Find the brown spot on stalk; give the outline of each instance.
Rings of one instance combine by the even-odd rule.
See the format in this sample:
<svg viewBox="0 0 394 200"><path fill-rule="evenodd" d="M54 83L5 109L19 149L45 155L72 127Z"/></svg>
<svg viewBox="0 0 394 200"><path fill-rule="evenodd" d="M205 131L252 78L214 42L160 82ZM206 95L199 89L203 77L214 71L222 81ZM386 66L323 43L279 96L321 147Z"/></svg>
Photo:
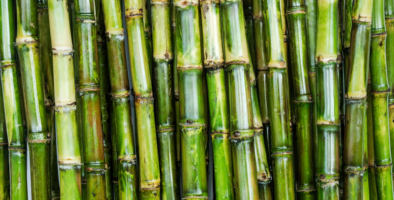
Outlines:
<svg viewBox="0 0 394 200"><path fill-rule="evenodd" d="M382 40L379 44L380 48L381 47L383 46L383 42Z"/></svg>
<svg viewBox="0 0 394 200"><path fill-rule="evenodd" d="M166 59L169 59L169 55L167 51L164 55Z"/></svg>

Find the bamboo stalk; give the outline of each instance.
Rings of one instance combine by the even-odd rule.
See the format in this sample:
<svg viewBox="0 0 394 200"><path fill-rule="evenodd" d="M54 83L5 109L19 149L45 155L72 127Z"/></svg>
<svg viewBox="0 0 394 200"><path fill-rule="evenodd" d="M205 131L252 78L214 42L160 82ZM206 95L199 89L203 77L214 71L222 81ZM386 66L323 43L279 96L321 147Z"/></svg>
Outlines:
<svg viewBox="0 0 394 200"><path fill-rule="evenodd" d="M372 108L372 97L370 81L368 83L367 99L368 105L367 112L367 116L368 146L368 164L369 168L368 172L369 178L369 183L370 199L372 200L376 200L377 198L376 178L375 161L374 149L373 134L373 129Z"/></svg>
<svg viewBox="0 0 394 200"><path fill-rule="evenodd" d="M236 199L258 199L258 194L256 159L254 149L254 129L251 90L250 78L249 74L253 69L250 58L246 35L244 14L241 0L233 1L226 0L221 2L222 23L223 31L224 53L227 78L227 84L229 93L230 119L230 130L232 145L233 164L235 191Z"/></svg>
<svg viewBox="0 0 394 200"><path fill-rule="evenodd" d="M305 34L306 28L306 9L304 0L287 0L287 20L289 23L289 40L291 65L293 76L294 95L295 117L296 139L297 164L297 197L300 199L315 199L315 192L313 166L313 139L311 121L312 123L312 99L308 75L306 38Z"/></svg>
<svg viewBox="0 0 394 200"><path fill-rule="evenodd" d="M81 104L80 108L81 112L83 145L85 174L86 178L86 199L106 199L105 178L105 165L103 141L100 101L100 88L99 67L97 50L97 25L95 13L95 0L75 0L74 4L75 8L76 38L78 46L77 46L79 54L77 58L79 65L79 95L81 99Z"/></svg>
<svg viewBox="0 0 394 200"><path fill-rule="evenodd" d="M205 148L206 144L205 133L205 123L203 91L203 71L200 40L199 1L195 0L185 2L181 0L174 0L174 4L176 20L176 60L178 73L179 107L179 117L181 149L182 177L182 198L208 198L207 177L205 158Z"/></svg>
<svg viewBox="0 0 394 200"><path fill-rule="evenodd" d="M135 167L136 163L136 156L134 146L132 130L131 107L129 100L130 96L125 54L125 49L123 29L121 14L120 0L113 1L111 0L103 0L102 2L104 13L104 19L107 37L107 46L110 78L112 98L114 125L116 131L115 135L112 139L116 141L117 162L118 166L117 167L119 187L113 191L119 190L119 199L138 199L137 192L137 176Z"/></svg>
<svg viewBox="0 0 394 200"><path fill-rule="evenodd" d="M391 167L392 163L391 154L388 115L388 94L390 90L387 78L386 55L386 30L384 18L384 0L375 0L374 3L372 19L371 61L370 63L371 77L372 106L373 124L373 135L375 160L376 184L378 199L389 199L393 198L393 190L392 186L393 184Z"/></svg>
<svg viewBox="0 0 394 200"><path fill-rule="evenodd" d="M153 33L153 55L155 66L155 78L154 82L156 86L155 88L156 100L157 126L157 133L159 141L160 163L162 187L161 190L161 199L165 200L170 199L179 199L176 161L176 128L175 121L176 119L174 107L172 64L173 58L173 43L171 37L172 32L171 31L171 0L165 0L165 1L151 0L151 14Z"/></svg>
<svg viewBox="0 0 394 200"><path fill-rule="evenodd" d="M82 166L76 118L76 108L75 89L73 61L73 47L71 39L70 21L66 1L49 0L48 2L51 37L53 56L53 61L55 97L55 112L57 128L57 136L60 184L61 199L81 199L81 164Z"/></svg>
<svg viewBox="0 0 394 200"><path fill-rule="evenodd" d="M227 94L225 82L224 59L223 54L221 30L221 25L220 6L219 1L207 1L203 0L201 2L203 45L204 67L206 71L206 77L208 90L210 121L213 150L214 171L216 199L231 199L235 198L234 195L232 177L233 172L231 148L229 133L230 133L228 107Z"/></svg>
<svg viewBox="0 0 394 200"><path fill-rule="evenodd" d="M365 113L363 123L363 146L364 144L363 150L364 148L363 155L363 200L370 200L370 187L369 189L370 181L371 181L369 175L368 156L368 111L368 102L367 105L365 109L366 109L364 113ZM367 72L369 72L368 68L367 67Z"/></svg>
<svg viewBox="0 0 394 200"><path fill-rule="evenodd" d="M131 72L133 88L135 95L135 102L136 112L139 154L141 162L139 163L140 171L140 198L145 199L153 199L160 198L160 171L157 145L153 95L150 72L150 64L149 60L151 56L147 50L148 43L147 45L145 38L143 16L143 1L135 0L127 0L125 4L127 30L127 34L129 42L129 52L131 67Z"/></svg>
<svg viewBox="0 0 394 200"><path fill-rule="evenodd" d="M364 148L363 135L364 127L363 123L366 110L367 86L368 74L371 27L372 12L373 2L369 0L355 0L353 5L352 18L352 23L351 40L349 54L349 62L346 85L346 120L344 138L343 162L344 170L344 199L363 199L363 182L364 154L355 154L355 152L364 152Z"/></svg>
<svg viewBox="0 0 394 200"><path fill-rule="evenodd" d="M21 92L19 88L16 65L16 56L13 44L15 42L14 21L13 1L5 0L0 0L1 24L0 28L1 42L1 62L2 82L4 102L4 108L6 123L9 157L10 199L18 199L22 200L27 199L27 192L26 145L22 116Z"/></svg>
<svg viewBox="0 0 394 200"><path fill-rule="evenodd" d="M339 113L338 75L337 67L338 51L338 34L337 27L338 21L338 0L324 0L318 2L317 11L318 11L317 22L317 30L316 63L317 97L316 101L317 107L317 121L318 153L316 175L317 173L317 195L318 199L339 199L339 193L338 185L339 171L339 128L340 124Z"/></svg>
<svg viewBox="0 0 394 200"><path fill-rule="evenodd" d="M7 137L6 120L4 112L4 105L2 87L0 87L0 192L0 200L8 200L10 197L10 189L9 168L9 161L8 144Z"/></svg>

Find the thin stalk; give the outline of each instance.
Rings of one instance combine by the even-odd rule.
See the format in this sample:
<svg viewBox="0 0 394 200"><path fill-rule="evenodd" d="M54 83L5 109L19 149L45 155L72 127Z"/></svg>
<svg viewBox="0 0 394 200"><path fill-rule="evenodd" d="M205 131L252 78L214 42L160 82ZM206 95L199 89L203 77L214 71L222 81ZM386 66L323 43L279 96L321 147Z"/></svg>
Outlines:
<svg viewBox="0 0 394 200"><path fill-rule="evenodd" d="M271 146L273 173L274 185L274 193L275 199L295 199L295 181L293 167L293 149L290 125L290 111L289 90L287 64L287 50L284 36L286 32L285 20L282 15L283 3L279 0L268 0L270 1L264 2L263 11L266 15L264 19L264 29L266 30L267 52L268 83L269 99L269 111L271 127Z"/></svg>
<svg viewBox="0 0 394 200"><path fill-rule="evenodd" d="M370 179L369 175L368 156L368 111L368 104L365 105L367 105L365 109L366 109L364 113L365 113L363 123L363 146L364 144L363 150L364 148L363 155L363 198L361 199L366 200L370 200L370 190L369 185L371 180ZM368 68L367 69L369 72Z"/></svg>
<svg viewBox="0 0 394 200"><path fill-rule="evenodd" d="M109 69L113 110L112 111L112 115L114 119L115 137L112 137L113 141L116 141L116 145L113 145L116 149L118 183L119 187L113 190L118 190L119 199L138 199L137 192L136 155L134 146L132 129L131 106L129 100L130 96L125 53L125 48L121 10L121 2L118 0L103 0L102 5L104 12L104 19L107 38L107 45Z"/></svg>
<svg viewBox="0 0 394 200"><path fill-rule="evenodd" d="M369 81L368 83L368 87L367 96L368 94L367 101L368 101L367 116L368 147L368 169L369 181L370 199L373 200L377 200L376 176L375 163L374 146L373 137L373 129L372 108L372 99L371 86Z"/></svg>
<svg viewBox="0 0 394 200"><path fill-rule="evenodd" d="M8 200L10 197L10 189L9 168L9 163L8 144L7 137L6 120L4 112L4 105L2 87L0 87L0 192L0 200Z"/></svg>
<svg viewBox="0 0 394 200"><path fill-rule="evenodd" d="M162 187L161 190L161 199L166 200L172 200L179 199L176 160L176 128L175 121L176 119L174 106L173 87L173 77L172 73L173 67L173 49L171 26L171 1L167 0L163 1L159 0L151 0L151 14L153 33L153 55L155 66L155 84L157 123L157 133L159 141L160 163Z"/></svg>
<svg viewBox="0 0 394 200"><path fill-rule="evenodd" d="M313 139L311 121L312 123L312 97L309 82L307 60L307 53L306 38L305 34L306 30L306 9L304 0L287 0L287 17L289 32L289 39L290 55L293 81L294 93L295 121L296 144L297 160L297 195L298 199L315 199L315 192L313 166Z"/></svg>
<svg viewBox="0 0 394 200"><path fill-rule="evenodd" d="M22 113L21 92L19 87L16 63L16 56L14 46L14 42L15 42L13 1L9 0L1 0L0 10L1 20L0 32L1 40L1 62L2 84L4 103L4 111L5 115L8 144L9 159L10 197L12 199L24 200L28 198L27 189L27 168L26 143L23 124Z"/></svg>
<svg viewBox="0 0 394 200"><path fill-rule="evenodd" d="M79 63L79 95L81 99L80 109L81 111L83 146L85 175L86 179L86 199L106 199L105 178L105 166L103 140L100 101L100 86L99 69L97 49L97 25L95 13L95 0L75 0L74 4L75 6L76 39L78 44L77 48L79 53L77 59Z"/></svg>
<svg viewBox="0 0 394 200"><path fill-rule="evenodd" d="M147 54L149 57L149 61L148 59L149 65L149 69L151 78L152 77L154 77L154 70L152 61L153 59L153 54L152 32L151 21L152 23L151 15L152 11L151 9L152 5L151 4L151 0L142 0L142 4L143 22L145 36L146 48Z"/></svg>
<svg viewBox="0 0 394 200"><path fill-rule="evenodd" d="M205 148L206 144L205 133L205 122L203 90L203 71L201 51L199 0L194 0L190 1L186 4L181 0L174 0L174 4L176 20L176 50L178 77L179 101L179 120L181 139L182 186L182 198L208 198L207 177L205 158Z"/></svg>
<svg viewBox="0 0 394 200"><path fill-rule="evenodd" d="M385 21L387 37L386 42L386 50L387 58L386 56L387 68L387 72L388 84L390 88L389 97L388 96L389 112L389 125L390 137L391 151L391 155L394 155L394 91L394 54L394 0L386 0L385 3ZM394 168L392 168L392 175L394 171ZM394 174L393 176L393 181L394 179Z"/></svg>
<svg viewBox="0 0 394 200"><path fill-rule="evenodd" d="M253 69L250 58L246 35L244 12L243 13L242 1L239 0L231 1L226 0L221 2L221 7L223 34L225 65L229 95L230 119L230 130L232 146L233 163L235 191L236 199L257 199L259 195L258 190L256 162L256 158L254 148L254 132L252 100L251 94L250 73Z"/></svg>
<svg viewBox="0 0 394 200"><path fill-rule="evenodd" d="M390 141L389 123L388 96L390 89L387 78L386 55L386 31L384 13L384 0L375 0L374 2L372 18L372 29L371 52L370 66L371 80L372 104L371 103L373 119L373 135L375 160L376 186L378 199L393 199L393 184L391 167L392 169L392 163Z"/></svg>
<svg viewBox="0 0 394 200"><path fill-rule="evenodd" d="M46 0L39 0L37 8L37 16L39 32L39 38L40 60L40 64L43 68L44 82L44 90L45 94L44 101L45 101L48 129L50 133L51 140L50 147L50 181L51 199L60 199L60 191L57 154L56 149L57 149L56 140L55 112L54 109L54 91L53 68L52 53L52 49L49 24L48 1Z"/></svg>
<svg viewBox="0 0 394 200"><path fill-rule="evenodd" d="M139 155L141 162L139 163L140 181L140 198L145 199L153 199L160 198L160 172L155 122L153 94L150 72L150 55L147 49L148 44L146 43L144 29L143 12L143 1L137 0L127 0L125 3L125 12L127 28L127 35L129 43L128 47L131 66L131 74L133 87L135 98L136 117L137 121L136 125L138 136Z"/></svg>
<svg viewBox="0 0 394 200"><path fill-rule="evenodd" d="M206 77L208 90L209 106L210 121L213 152L214 170L216 199L235 199L232 178L233 171L231 149L230 138L229 136L230 132L227 93L225 82L224 59L222 44L220 6L218 1L207 1L203 0L201 2L203 45L204 67L206 71Z"/></svg>
<svg viewBox="0 0 394 200"><path fill-rule="evenodd" d="M78 139L78 134L76 116L76 106L73 57L73 47L71 37L70 23L69 14L67 8L68 6L66 1L48 0L49 17L53 55L54 85L55 107L55 113L57 128L57 148L59 164L60 188L60 199L82 199L81 188L81 163L80 145Z"/></svg>
<svg viewBox="0 0 394 200"><path fill-rule="evenodd" d="M339 199L339 190L338 186L339 172L339 131L340 127L339 110L339 99L338 76L337 66L338 52L338 0L323 0L318 2L317 10L318 14L317 19L317 27L316 66L316 75L317 85L316 98L317 113L316 117L317 123L317 135L318 145L317 150L318 154L316 162L317 164L316 172L317 176L317 199Z"/></svg>

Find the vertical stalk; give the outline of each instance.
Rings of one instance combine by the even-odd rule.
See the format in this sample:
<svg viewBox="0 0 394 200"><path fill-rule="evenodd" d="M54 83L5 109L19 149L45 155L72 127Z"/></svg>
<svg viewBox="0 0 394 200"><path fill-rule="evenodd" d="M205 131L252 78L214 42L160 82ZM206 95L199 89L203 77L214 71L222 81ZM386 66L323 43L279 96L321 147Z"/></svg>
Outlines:
<svg viewBox="0 0 394 200"><path fill-rule="evenodd" d="M114 126L116 131L115 138L116 138L117 166L119 186L115 191L118 189L119 199L138 199L137 190L136 157L133 140L131 111L129 86L126 63L124 38L120 2L119 0L103 0L102 2L104 13L104 19L107 38L107 45L109 69L113 110Z"/></svg>
<svg viewBox="0 0 394 200"><path fill-rule="evenodd" d="M7 133L6 124L6 120L4 112L4 105L2 87L0 87L0 200L8 200L10 197L10 189L9 168L9 161L8 148Z"/></svg>
<svg viewBox="0 0 394 200"><path fill-rule="evenodd" d="M338 0L323 0L318 2L317 11L318 11L317 22L317 28L316 65L317 67L316 72L317 87L316 96L317 112L316 121L317 119L317 134L318 146L317 150L318 154L316 162L317 164L316 172L317 176L317 195L318 199L339 199L338 179L339 177L339 130L340 126L339 111L339 96L337 63L338 55Z"/></svg>
<svg viewBox="0 0 394 200"><path fill-rule="evenodd" d="M287 17L289 32L289 39L290 55L294 90L295 124L297 156L297 197L300 199L315 199L315 192L313 166L313 145L312 128L311 124L312 120L312 99L308 75L306 38L305 34L306 30L306 9L304 0L287 0Z"/></svg>
<svg viewBox="0 0 394 200"><path fill-rule="evenodd" d="M48 2L51 37L53 56L54 84L55 98L55 112L57 128L57 136L60 184L61 199L82 199L81 188L81 163L80 145L78 139L78 135L76 117L76 109L75 86L74 78L73 55L73 47L71 38L70 21L66 1L49 0Z"/></svg>
<svg viewBox="0 0 394 200"><path fill-rule="evenodd" d="M369 185L371 180L369 175L368 156L368 113L368 102L367 105L365 109L366 109L364 113L365 113L363 123L363 146L364 144L363 151L363 196L362 200L370 200L370 190ZM367 67L367 72L369 72L368 68Z"/></svg>
<svg viewBox="0 0 394 200"><path fill-rule="evenodd" d="M251 94L250 73L253 69L250 58L246 35L244 14L241 0L230 1L226 0L221 2L222 21L226 72L227 76L227 84L229 93L230 119L230 130L232 145L233 164L235 189L236 199L257 199L259 195L258 192L256 160L254 148L254 132L252 100Z"/></svg>
<svg viewBox="0 0 394 200"><path fill-rule="evenodd" d="M204 67L206 71L206 77L208 90L209 106L210 122L212 137L213 152L214 170L216 199L235 199L234 195L232 177L233 171L231 149L229 133L230 134L227 94L225 82L224 60L222 44L220 6L218 1L207 1L203 0L201 2L203 45Z"/></svg>
<svg viewBox="0 0 394 200"><path fill-rule="evenodd" d="M147 50L148 45L145 39L143 15L143 1L139 0L127 0L125 3L125 12L127 27L127 33L129 44L129 52L131 67L131 72L133 88L135 96L135 104L136 112L139 154L141 162L139 162L140 171L140 198L145 199L153 199L160 198L160 172L156 133L154 108L153 93L150 72L150 61L151 55Z"/></svg>
<svg viewBox="0 0 394 200"><path fill-rule="evenodd" d="M368 161L369 171L368 169L369 179L370 199L373 200L377 200L376 176L375 162L374 147L373 137L374 137L373 133L373 129L372 108L372 100L371 85L369 80L368 84L367 99L368 103L367 114L367 118L368 146Z"/></svg>
<svg viewBox="0 0 394 200"><path fill-rule="evenodd" d="M15 41L13 1L9 0L1 0L0 10L1 18L0 34L1 38L1 64L2 82L4 102L4 108L6 124L8 144L9 160L10 192L10 198L23 200L27 199L27 175L26 168L27 164L26 149L26 143L22 118L21 92L18 81L16 65L16 56L14 46L13 47Z"/></svg>
<svg viewBox="0 0 394 200"><path fill-rule="evenodd" d="M390 89L387 78L386 55L386 31L384 13L384 0L375 0L373 8L372 23L371 57L370 63L371 77L372 106L373 124L373 135L376 172L376 186L378 199L390 199L394 198L392 184L393 184L391 167L392 169L392 163L390 141L389 123L388 96Z"/></svg>
<svg viewBox="0 0 394 200"><path fill-rule="evenodd" d="M268 42L267 47L268 88L269 94L269 111L271 126L271 146L275 199L295 199L293 161L293 154L292 139L290 125L290 113L289 90L287 66L287 52L285 44L286 40L284 36L286 32L285 20L282 15L283 3L279 0L268 0L263 6L263 11L266 15L265 22L266 37Z"/></svg>
<svg viewBox="0 0 394 200"><path fill-rule="evenodd" d="M151 0L151 14L153 33L153 56L155 64L155 78L154 82L155 84L157 123L157 133L159 141L160 163L162 187L161 190L161 199L166 200L179 199L176 160L176 128L175 121L176 119L174 107L173 86L173 77L172 73L173 69L173 45L171 37L171 1L167 0L163 1L159 0Z"/></svg>
<svg viewBox="0 0 394 200"><path fill-rule="evenodd" d="M77 58L79 65L79 95L81 99L81 104L80 108L81 112L83 146L85 174L86 180L86 199L106 199L105 188L105 166L103 140L101 115L100 100L100 86L99 69L97 49L97 25L95 13L95 0L75 0L74 4L75 8L76 38L78 46L77 46L79 54Z"/></svg>
<svg viewBox="0 0 394 200"><path fill-rule="evenodd" d="M186 1L180 0L174 0L175 15L176 21L176 50L178 77L179 101L179 120L181 139L182 186L182 198L208 198L207 177L205 158L205 123L203 90L203 71L201 51L199 0Z"/></svg>

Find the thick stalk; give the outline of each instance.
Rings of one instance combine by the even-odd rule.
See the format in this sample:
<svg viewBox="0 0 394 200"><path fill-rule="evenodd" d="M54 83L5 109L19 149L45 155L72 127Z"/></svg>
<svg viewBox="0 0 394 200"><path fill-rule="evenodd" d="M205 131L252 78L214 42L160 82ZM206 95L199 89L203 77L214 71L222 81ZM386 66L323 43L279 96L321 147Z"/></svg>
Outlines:
<svg viewBox="0 0 394 200"><path fill-rule="evenodd" d="M175 121L176 119L174 106L173 87L173 77L172 73L173 67L173 45L171 37L171 1L169 0L162 1L158 0L151 0L151 15L153 31L153 55L155 67L155 89L156 99L157 127L157 132L159 143L161 179L162 183L161 194L161 199L166 200L175 200L179 198L176 160L176 128Z"/></svg>
<svg viewBox="0 0 394 200"><path fill-rule="evenodd" d="M112 138L116 143L116 154L117 162L118 188L113 190L118 190L118 195L119 199L138 199L137 193L138 191L137 186L136 161L136 155L134 146L132 129L131 106L129 100L130 96L125 53L125 48L120 1L104 0L102 2L104 13L104 20L107 37L107 45L109 69L113 110L112 111L112 115L114 119L114 125L116 132Z"/></svg>
<svg viewBox="0 0 394 200"><path fill-rule="evenodd" d="M233 172L231 148L229 133L230 132L228 106L226 86L225 80L224 61L222 44L220 6L218 1L207 1L203 0L201 2L203 45L204 67L206 71L206 76L208 91L209 105L210 123L212 136L213 154L216 199L235 199L233 188L232 176Z"/></svg>
<svg viewBox="0 0 394 200"><path fill-rule="evenodd" d="M77 58L79 65L79 95L81 99L80 109L81 111L84 163L86 182L86 199L106 199L105 186L105 166L103 140L101 115L100 100L100 86L99 69L97 49L97 25L95 13L95 0L75 0L74 4L75 8L76 38L78 46L77 46L79 54Z"/></svg>
<svg viewBox="0 0 394 200"><path fill-rule="evenodd" d="M285 20L281 14L281 11L284 5L280 0L268 0L263 6L263 11L267 16L264 21L266 33L267 48L268 87L269 95L269 111L271 127L271 146L273 173L274 185L274 193L275 199L295 199L295 185L293 166L293 154L292 139L290 125L290 112L289 89L287 67L287 53L284 36L285 34Z"/></svg>
<svg viewBox="0 0 394 200"><path fill-rule="evenodd" d="M315 192L313 166L313 153L312 120L312 97L309 82L307 60L307 53L306 38L305 34L306 30L306 15L305 0L287 0L287 16L289 35L289 46L292 51L290 51L290 65L292 69L292 76L294 92L295 122L296 143L297 161L297 197L300 199L315 199Z"/></svg>
<svg viewBox="0 0 394 200"><path fill-rule="evenodd" d="M232 148L235 190L236 199L258 199L258 191L256 161L254 146L254 130L251 92L249 71L253 70L250 59L246 36L244 14L241 0L230 1L226 0L221 3L222 22L223 32L225 60L227 79L227 84L229 93L230 119L230 132L232 140Z"/></svg>
<svg viewBox="0 0 394 200"><path fill-rule="evenodd" d="M373 1L371 0L354 0L352 15L352 24L351 39L349 53L349 62L346 85L346 101L345 124L343 157L344 189L344 199L363 199L363 183L364 161L364 153L355 154L354 152L364 152L364 144L363 140L364 134L364 118L366 111L367 85L370 48L371 25Z"/></svg>
<svg viewBox="0 0 394 200"><path fill-rule="evenodd" d="M0 192L0 200L8 200L10 197L10 183L9 174L8 143L7 138L6 119L4 113L4 103L3 98L2 87L0 87L0 140Z"/></svg>
<svg viewBox="0 0 394 200"><path fill-rule="evenodd" d="M6 122L6 126L8 142L9 162L10 190L10 198L23 200L27 199L27 167L26 146L22 116L21 93L18 81L16 65L16 56L14 46L15 39L13 1L7 0L1 0L0 10L1 18L0 34L1 38L1 64L2 82L4 102L4 109Z"/></svg>
<svg viewBox="0 0 394 200"><path fill-rule="evenodd" d="M71 37L70 23L69 14L67 8L68 6L66 1L49 0L48 2L51 37L53 57L55 109L55 113L57 128L58 159L59 163L60 189L60 199L82 199L81 188L81 163L80 145L78 139L78 135L76 117L76 107L74 74L73 57L73 47Z"/></svg>
<svg viewBox="0 0 394 200"><path fill-rule="evenodd" d="M340 126L339 111L339 98L338 75L337 67L338 49L338 0L324 0L318 2L317 10L318 14L317 19L317 24L316 67L316 77L317 83L316 100L317 113L316 118L318 147L317 148L318 155L316 160L317 166L316 170L317 178L317 199L339 199L339 190L338 186L339 170L339 130Z"/></svg>
<svg viewBox="0 0 394 200"><path fill-rule="evenodd" d="M179 99L179 119L181 139L182 186L182 198L208 198L207 175L205 163L205 119L204 110L203 87L203 71L201 51L199 2L198 0L194 0L187 2L180 0L175 0L174 3L176 19L176 51L178 75Z"/></svg>
<svg viewBox="0 0 394 200"><path fill-rule="evenodd" d="M387 37L386 42L386 51L387 57L386 55L388 84L390 88L390 90L388 99L389 111L389 125L390 137L391 151L391 155L394 155L394 92L393 94L394 88L394 33L394 0L386 0L385 3L385 21ZM394 168L392 168L392 174L394 169ZM394 179L394 174L393 176L393 181Z"/></svg>
<svg viewBox="0 0 394 200"><path fill-rule="evenodd" d="M391 172L392 165L389 129L388 95L390 91L387 77L386 56L386 33L384 13L384 0L375 0L373 8L372 23L371 57L370 63L372 102L371 107L372 107L373 123L373 135L375 160L376 186L378 199L393 199L393 191L392 170Z"/></svg>
<svg viewBox="0 0 394 200"><path fill-rule="evenodd" d="M160 198L160 172L157 143L155 121L153 94L150 72L150 61L151 56L147 49L148 44L146 43L144 29L143 12L143 1L139 0L127 0L125 3L125 10L127 29L127 35L129 43L128 47L129 52L132 82L135 98L136 117L137 121L136 125L138 138L139 155L141 162L139 162L140 182L140 198L145 199L153 199Z"/></svg>

